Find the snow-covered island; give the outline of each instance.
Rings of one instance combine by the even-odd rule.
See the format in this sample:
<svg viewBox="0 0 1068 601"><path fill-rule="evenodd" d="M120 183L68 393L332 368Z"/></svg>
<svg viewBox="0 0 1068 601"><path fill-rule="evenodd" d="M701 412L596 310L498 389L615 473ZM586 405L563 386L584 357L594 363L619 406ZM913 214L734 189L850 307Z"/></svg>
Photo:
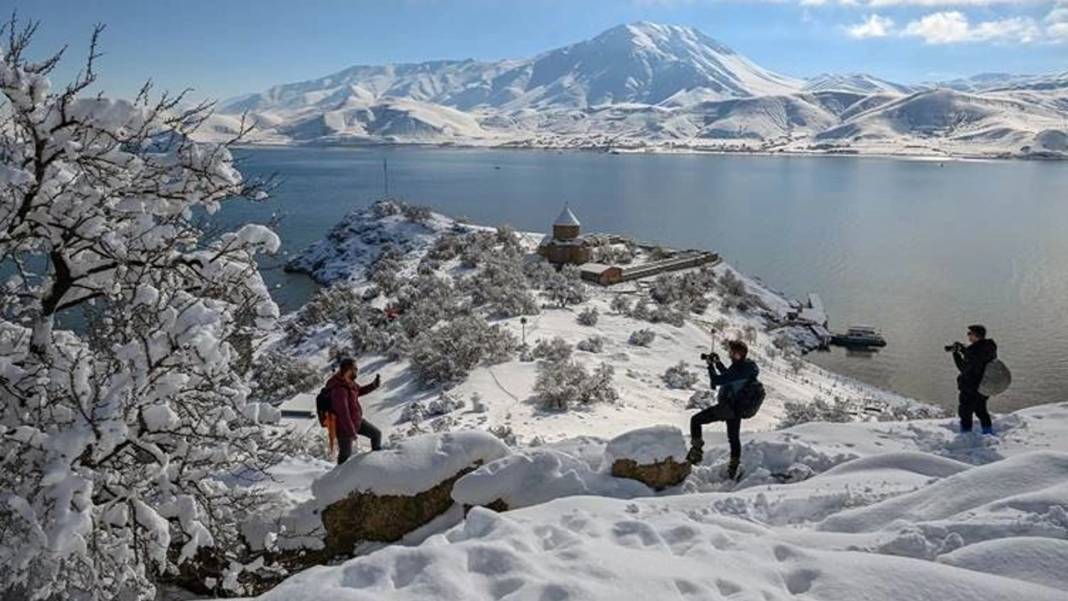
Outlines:
<svg viewBox="0 0 1068 601"><path fill-rule="evenodd" d="M544 235L467 224L403 203L385 201L354 212L291 263L329 286L284 322L265 350L274 379L264 384L283 408L311 409L316 388L338 354L359 354L362 378L383 376L383 387L363 400L367 418L388 432L392 450L360 455L338 471L326 460L299 457L277 469L286 500L272 510L291 529L265 538L277 546L322 552L317 523L339 524L326 507L345 495L376 508L379 494L411 494L421 508L433 501L433 481L449 487L453 505L439 504L440 515L392 543L358 543L355 559L293 575L265 594L263 599L312 600L336 598L447 599L551 598L616 600L648 595L701 598L919 599L1063 599L1068 583L1058 566L1068 560L1068 402L997 416L997 437L959 436L955 421L917 403L817 368L804 360L794 342L769 328L781 297L720 262L610 286L584 283L576 270L553 271L535 252ZM758 417L744 422L743 476L736 483L723 476L727 452L722 427L708 427L706 456L680 484L658 492L638 481L611 476L610 464L624 455L645 464L680 456L679 435L691 413L710 401L698 354L709 349L709 329L749 340L770 395ZM322 437L315 420L292 419L294 426ZM494 447L470 431L490 432L504 444ZM248 533L271 528L251 523ZM645 261L639 249L628 260ZM309 442L313 456L323 443Z"/></svg>
<svg viewBox="0 0 1068 601"><path fill-rule="evenodd" d="M521 148L584 149L618 152L739 152L815 154L870 154L906 156L1063 159L1068 157L1067 127L1068 71L1041 76L981 75L969 79L906 85L865 74L824 74L804 79L771 72L695 28L641 22L612 28L591 39L526 58L495 61L445 60L378 66L358 65L316 79L283 84L227 100L197 135L207 139L227 140L245 124L254 123L257 129L245 142L264 144L349 145L372 144L418 144Z"/></svg>

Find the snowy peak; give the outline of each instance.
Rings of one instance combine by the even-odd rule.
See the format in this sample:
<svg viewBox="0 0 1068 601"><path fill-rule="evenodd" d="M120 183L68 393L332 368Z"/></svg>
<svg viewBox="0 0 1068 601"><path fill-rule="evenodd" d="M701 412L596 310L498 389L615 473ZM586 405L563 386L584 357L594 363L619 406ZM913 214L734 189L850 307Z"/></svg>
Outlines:
<svg viewBox="0 0 1068 601"><path fill-rule="evenodd" d="M355 104L367 106L388 98L402 98L465 110L480 108L524 109L529 108L585 108L598 105L628 103L657 104L674 97L701 100L736 98L796 92L803 82L765 70L695 28L640 22L612 28L589 40L559 48L528 59L487 62L449 60L377 66L355 66L318 79L275 86L263 92L243 96L224 102L220 112L331 110Z"/></svg>
<svg viewBox="0 0 1068 601"><path fill-rule="evenodd" d="M767 71L710 37L691 27L677 26L640 22L610 29L592 39L545 53L535 60L528 88L534 104L593 106L624 103L659 104L675 97L685 97L692 101L748 97L769 94L790 93L799 90L799 81Z"/></svg>

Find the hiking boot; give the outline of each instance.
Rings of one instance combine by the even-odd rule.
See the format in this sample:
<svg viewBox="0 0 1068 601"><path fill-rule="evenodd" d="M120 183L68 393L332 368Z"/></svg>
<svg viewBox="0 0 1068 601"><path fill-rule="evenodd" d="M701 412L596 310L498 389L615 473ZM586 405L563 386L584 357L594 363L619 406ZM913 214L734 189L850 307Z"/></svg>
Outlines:
<svg viewBox="0 0 1068 601"><path fill-rule="evenodd" d="M694 440L687 456L688 464L695 465L700 464L703 459L703 441L699 440Z"/></svg>
<svg viewBox="0 0 1068 601"><path fill-rule="evenodd" d="M739 473L740 457L732 456L729 461L728 468L728 477L733 480L737 479L738 473Z"/></svg>

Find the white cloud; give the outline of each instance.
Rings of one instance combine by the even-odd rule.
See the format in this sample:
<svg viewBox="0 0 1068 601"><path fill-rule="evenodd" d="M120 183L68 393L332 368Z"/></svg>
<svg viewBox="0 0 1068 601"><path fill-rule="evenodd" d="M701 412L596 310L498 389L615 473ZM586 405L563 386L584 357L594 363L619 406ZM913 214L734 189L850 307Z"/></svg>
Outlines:
<svg viewBox="0 0 1068 601"><path fill-rule="evenodd" d="M1054 41L1068 41L1068 2L1061 2L1052 9L1045 19L1047 37Z"/></svg>
<svg viewBox="0 0 1068 601"><path fill-rule="evenodd" d="M944 11L930 14L907 24L902 32L902 36L922 38L927 44L945 44L992 41L1027 43L1034 42L1043 36L1043 32L1033 19L1026 17L1015 17L972 24L964 14L958 11Z"/></svg>
<svg viewBox="0 0 1068 601"><path fill-rule="evenodd" d="M1040 0L862 0L864 5L876 8L898 6L939 7L982 7L1003 4L1034 4Z"/></svg>
<svg viewBox="0 0 1068 601"><path fill-rule="evenodd" d="M846 27L847 34L854 39L880 38L889 36L892 32L894 27L894 23L892 19L875 14L872 14L864 21L858 24Z"/></svg>

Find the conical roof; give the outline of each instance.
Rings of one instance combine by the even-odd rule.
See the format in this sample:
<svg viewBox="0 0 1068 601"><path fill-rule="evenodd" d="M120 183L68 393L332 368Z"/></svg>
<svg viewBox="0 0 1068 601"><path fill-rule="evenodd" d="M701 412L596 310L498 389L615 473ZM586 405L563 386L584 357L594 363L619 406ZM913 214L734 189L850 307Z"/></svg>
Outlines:
<svg viewBox="0 0 1068 601"><path fill-rule="evenodd" d="M576 217L566 204L565 206L553 224L559 226L580 226L580 223Z"/></svg>

